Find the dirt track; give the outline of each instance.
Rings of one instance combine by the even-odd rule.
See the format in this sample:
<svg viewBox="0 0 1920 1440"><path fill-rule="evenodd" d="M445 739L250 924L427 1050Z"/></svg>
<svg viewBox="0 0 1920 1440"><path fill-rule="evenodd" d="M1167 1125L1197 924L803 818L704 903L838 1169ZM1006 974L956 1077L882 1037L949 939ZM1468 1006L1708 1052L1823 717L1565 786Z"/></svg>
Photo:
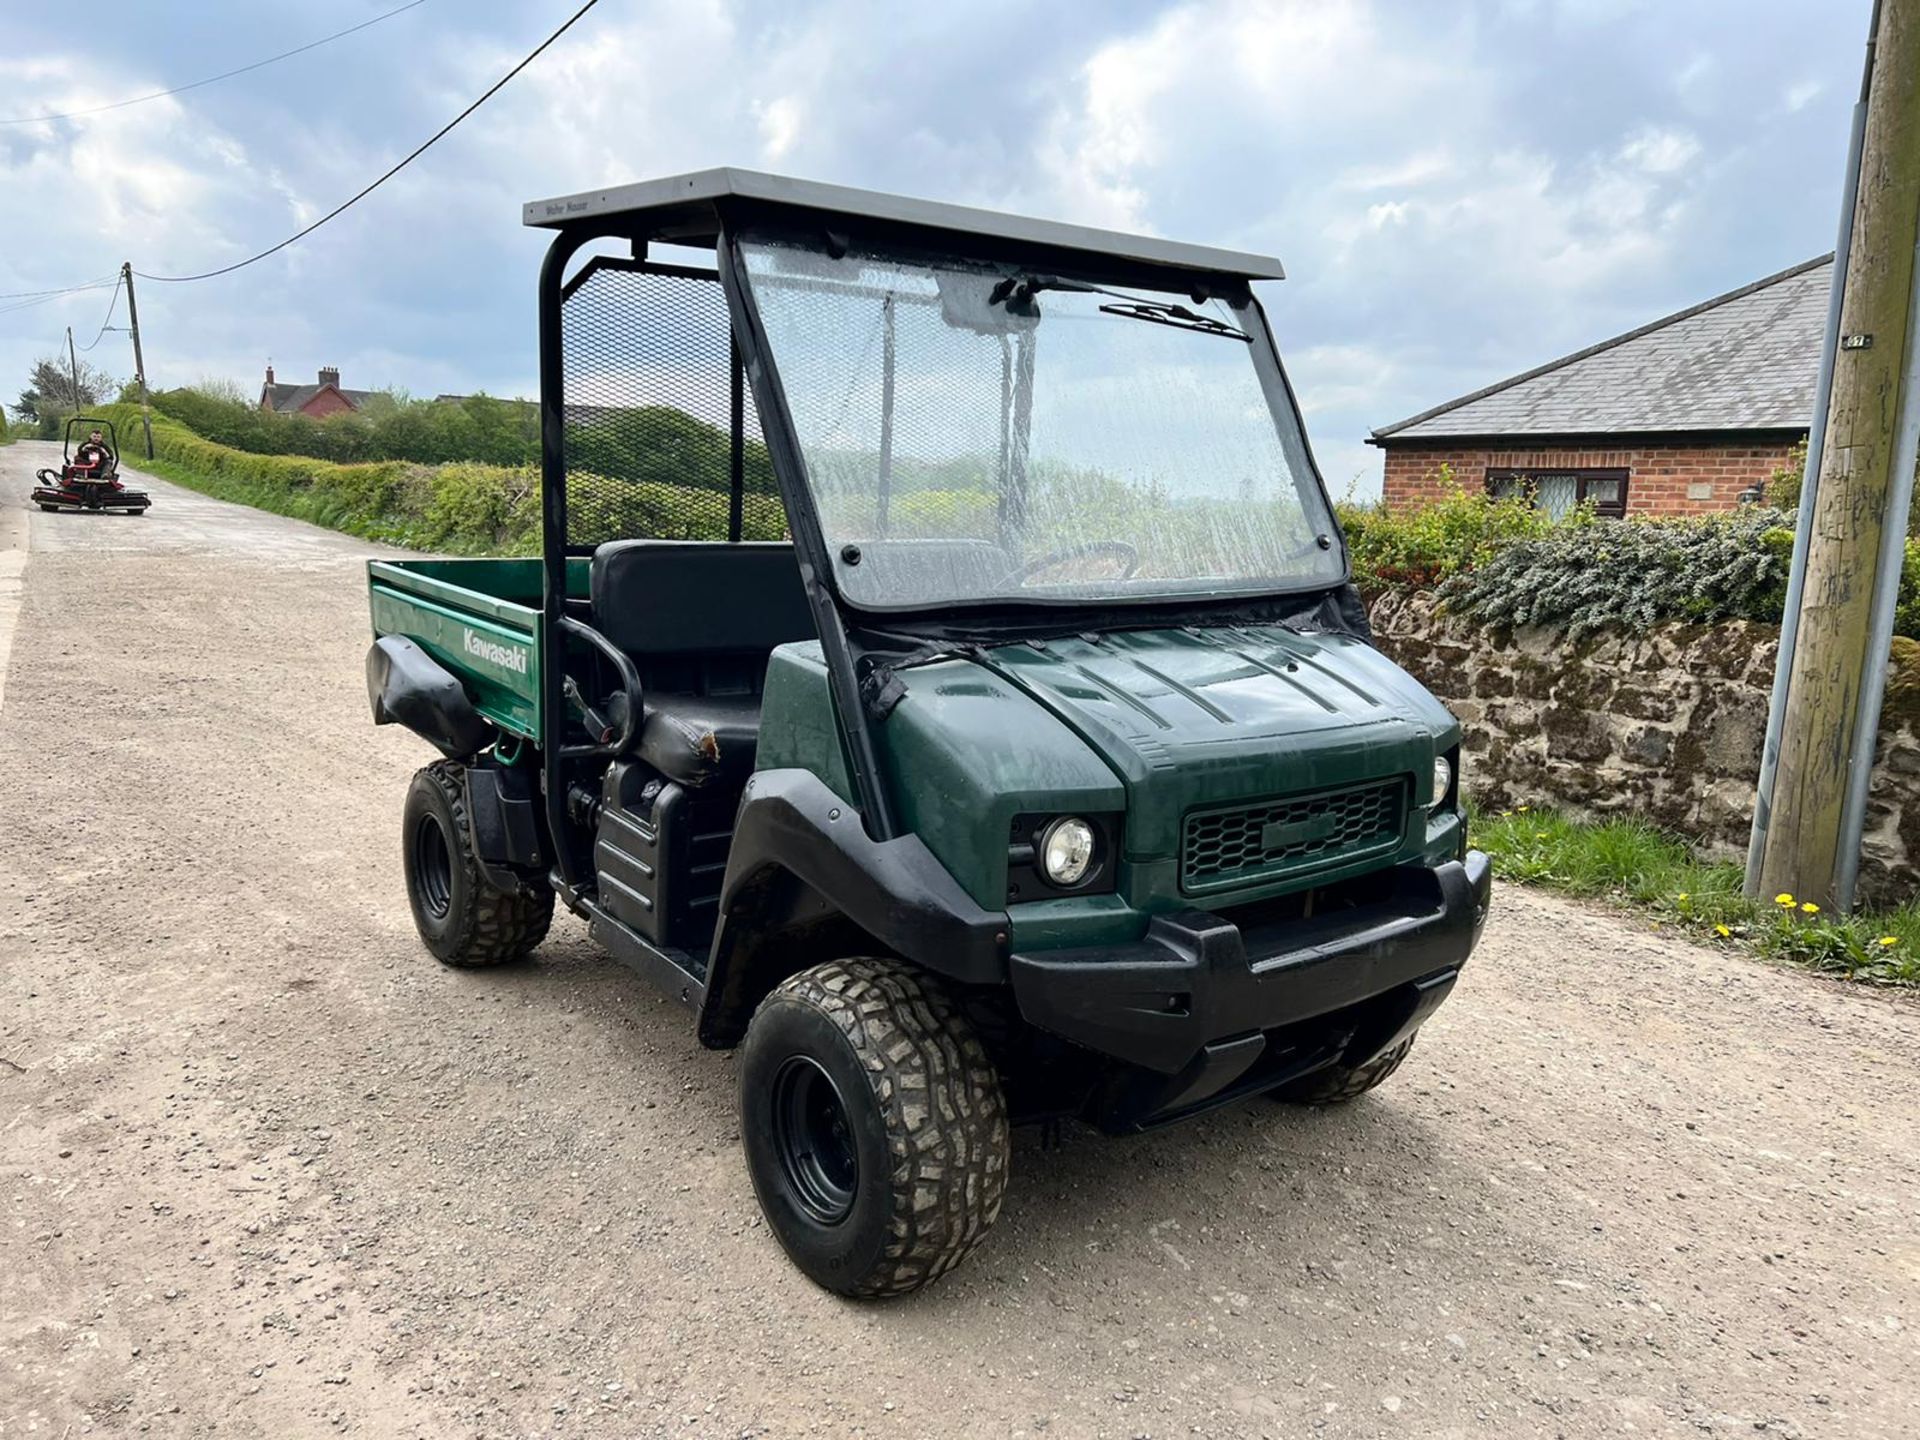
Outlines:
<svg viewBox="0 0 1920 1440"><path fill-rule="evenodd" d="M996 1232L964 1270L919 1297L882 1307L846 1305L805 1283L761 1226L735 1143L730 1059L697 1048L685 1019L561 920L531 967L477 976L440 970L414 942L397 867L397 810L422 743L366 723L361 543L154 484L156 509L137 519L23 514L27 472L47 451L22 443L0 455L0 743L0 1436L181 1435L1547 1436L1713 1434L1904 1438L1920 1432L1920 1006L1676 943L1597 912L1505 888L1483 950L1399 1077L1371 1099L1330 1114L1255 1105L1135 1141L1016 1136L1013 1191Z"/></svg>

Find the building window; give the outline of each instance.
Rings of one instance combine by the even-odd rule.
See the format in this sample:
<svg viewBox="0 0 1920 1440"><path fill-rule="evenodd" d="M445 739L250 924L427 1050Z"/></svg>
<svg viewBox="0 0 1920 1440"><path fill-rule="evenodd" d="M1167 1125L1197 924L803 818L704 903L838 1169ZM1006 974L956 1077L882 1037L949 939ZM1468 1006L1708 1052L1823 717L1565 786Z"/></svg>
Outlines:
<svg viewBox="0 0 1920 1440"><path fill-rule="evenodd" d="M1564 518L1579 504L1589 504L1598 516L1617 519L1625 516L1629 472L1624 469L1559 469L1536 470L1488 469L1486 476L1486 491L1497 500L1522 495L1557 521Z"/></svg>

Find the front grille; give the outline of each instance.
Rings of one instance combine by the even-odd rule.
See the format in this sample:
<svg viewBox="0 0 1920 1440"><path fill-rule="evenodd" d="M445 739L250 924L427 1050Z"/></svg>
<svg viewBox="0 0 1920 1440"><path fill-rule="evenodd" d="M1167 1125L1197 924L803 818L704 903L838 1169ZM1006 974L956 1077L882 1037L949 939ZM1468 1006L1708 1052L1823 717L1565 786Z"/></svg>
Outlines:
<svg viewBox="0 0 1920 1440"><path fill-rule="evenodd" d="M1352 788L1191 814L1186 819L1181 864L1181 888L1188 893L1217 890L1260 881L1317 873L1397 846L1404 832L1408 787L1406 776Z"/></svg>

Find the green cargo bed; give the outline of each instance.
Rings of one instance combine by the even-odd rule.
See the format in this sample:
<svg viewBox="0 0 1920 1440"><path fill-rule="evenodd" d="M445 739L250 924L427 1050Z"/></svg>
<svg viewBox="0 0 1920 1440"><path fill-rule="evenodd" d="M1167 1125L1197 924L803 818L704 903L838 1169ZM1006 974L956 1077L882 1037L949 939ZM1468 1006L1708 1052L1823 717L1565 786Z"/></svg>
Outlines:
<svg viewBox="0 0 1920 1440"><path fill-rule="evenodd" d="M541 561L530 558L377 560L368 562L371 612L375 637L394 634L410 638L462 681L478 712L505 732L539 742L538 697L542 662L539 621L542 603ZM588 598L588 562L581 558L568 561L568 598Z"/></svg>

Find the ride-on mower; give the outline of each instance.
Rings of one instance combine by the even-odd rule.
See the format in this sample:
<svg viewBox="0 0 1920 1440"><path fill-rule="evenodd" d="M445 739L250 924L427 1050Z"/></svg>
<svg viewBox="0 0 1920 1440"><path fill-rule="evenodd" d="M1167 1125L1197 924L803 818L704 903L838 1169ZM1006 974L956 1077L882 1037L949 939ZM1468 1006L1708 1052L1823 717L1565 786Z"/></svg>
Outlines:
<svg viewBox="0 0 1920 1440"><path fill-rule="evenodd" d="M152 503L147 492L126 488L119 479L117 434L110 419L75 415L67 420L63 442L63 462L58 471L42 467L35 476L41 483L31 491L32 501L45 511L74 510L143 513ZM76 433L86 437L76 446ZM104 432L103 441L92 438Z"/></svg>
<svg viewBox="0 0 1920 1440"><path fill-rule="evenodd" d="M533 204L526 222L555 231L539 285L543 556L370 561L372 718L410 727L445 757L417 772L400 810L404 875L418 934L442 963L475 968L523 959L546 937L557 897L608 951L686 1005L705 1046L735 1049L745 1165L772 1233L807 1276L848 1296L900 1295L951 1270L995 1222L1008 1179L1010 1123L1072 1119L1123 1134L1256 1095L1315 1105L1351 1100L1392 1075L1476 946L1490 897L1488 858L1467 848L1458 777L1460 726L1421 685L1372 647L1343 542L1252 282L1281 277L1273 259L721 168Z"/></svg>

